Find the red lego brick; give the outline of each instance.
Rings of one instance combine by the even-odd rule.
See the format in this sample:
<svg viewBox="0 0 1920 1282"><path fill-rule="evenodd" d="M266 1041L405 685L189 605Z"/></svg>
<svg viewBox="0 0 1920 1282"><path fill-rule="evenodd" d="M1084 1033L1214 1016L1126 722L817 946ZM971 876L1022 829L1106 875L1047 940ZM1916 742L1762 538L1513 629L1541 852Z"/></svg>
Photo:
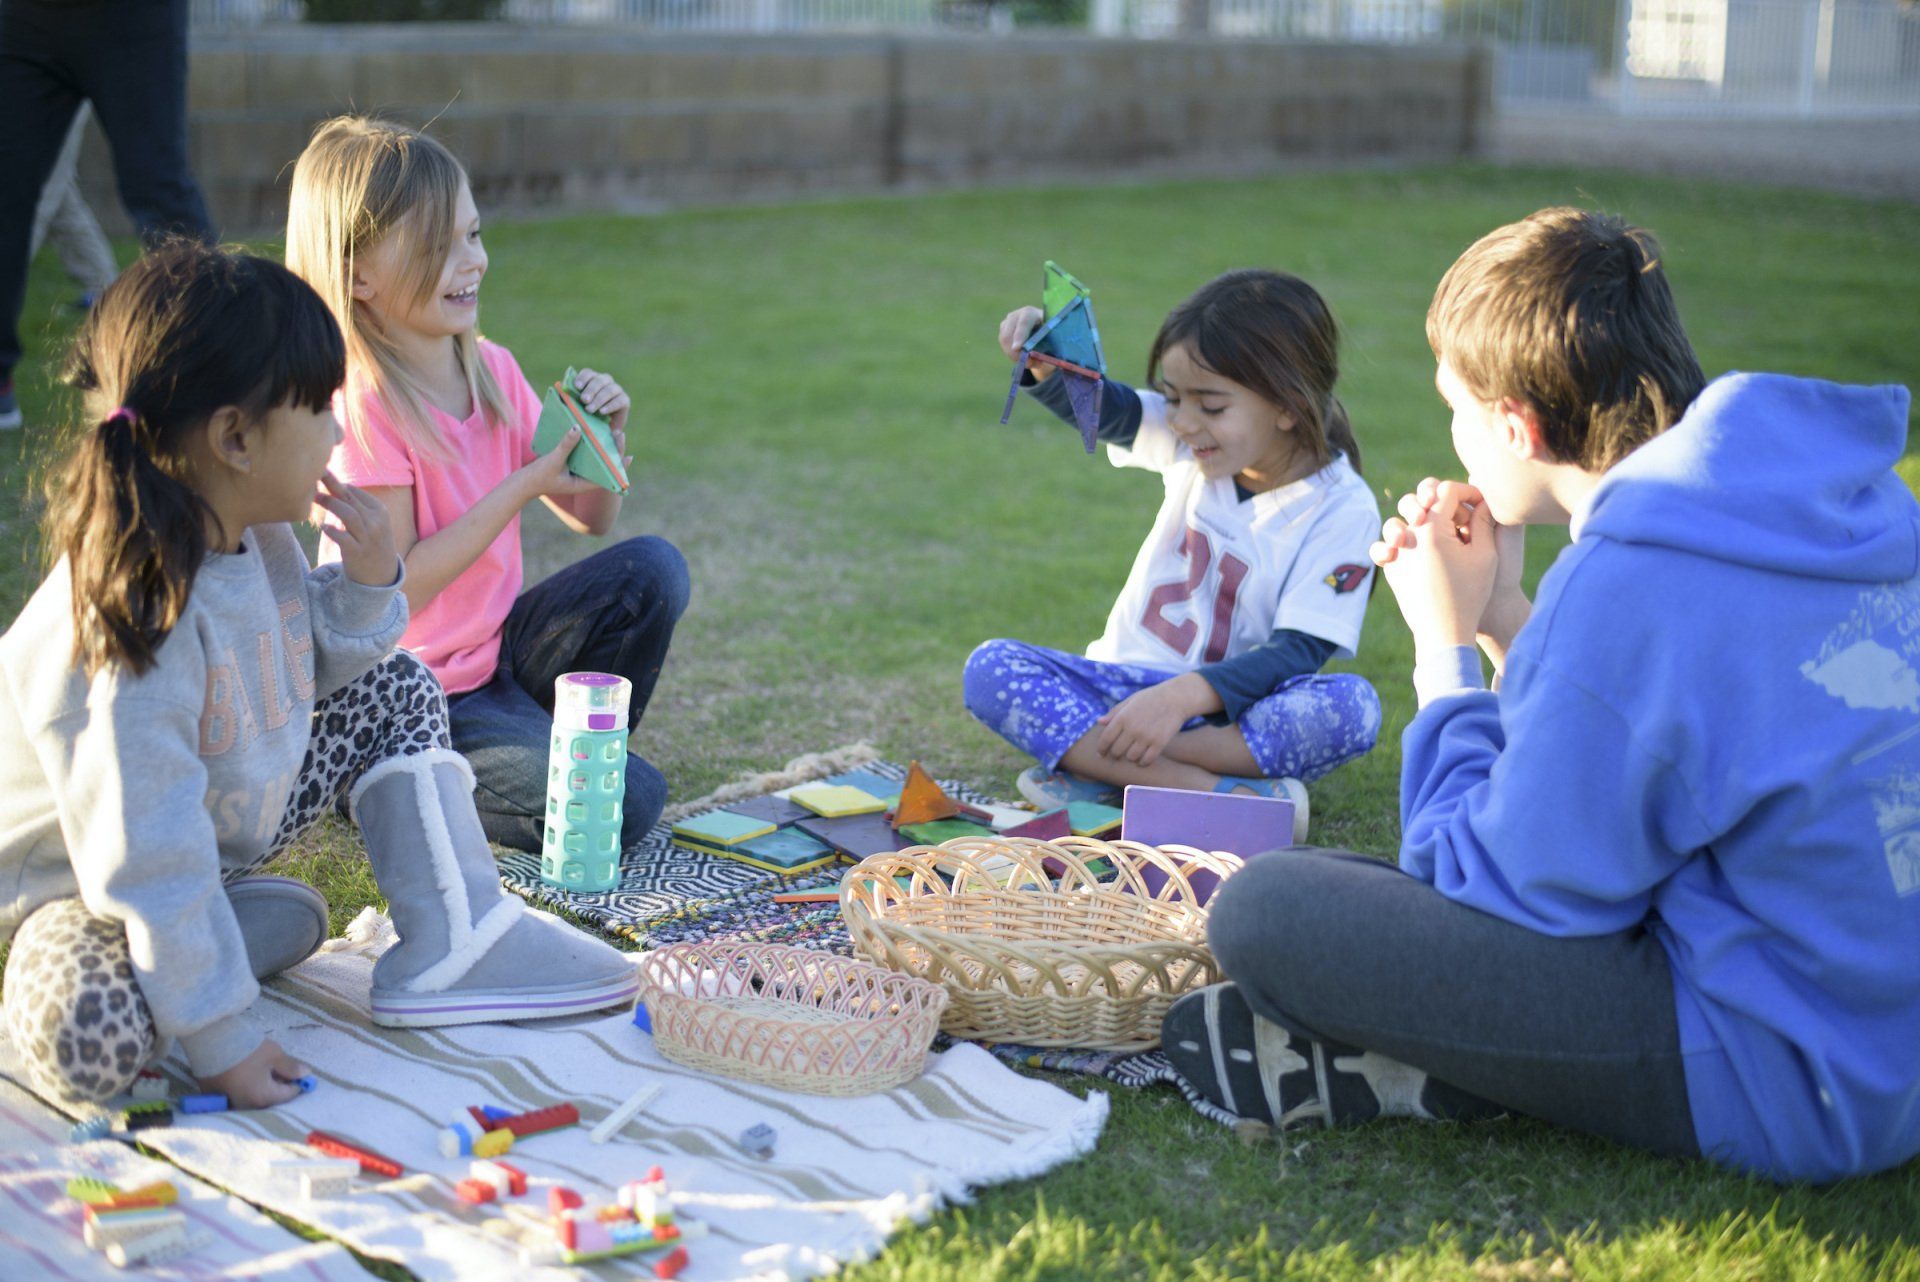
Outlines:
<svg viewBox="0 0 1920 1282"><path fill-rule="evenodd" d="M655 1263L653 1271L656 1277L662 1279L673 1279L686 1267L690 1259L686 1247L678 1247Z"/></svg>
<svg viewBox="0 0 1920 1282"><path fill-rule="evenodd" d="M309 1133L305 1142L310 1146L330 1155L358 1161L363 1171L396 1178L402 1173L402 1167L392 1160L374 1151L323 1131L315 1130Z"/></svg>
<svg viewBox="0 0 1920 1282"><path fill-rule="evenodd" d="M578 1193L564 1186L555 1186L549 1189L548 1200L549 1215L559 1216L565 1211L578 1208L583 1205L583 1199Z"/></svg>
<svg viewBox="0 0 1920 1282"><path fill-rule="evenodd" d="M508 1129L518 1138L579 1123L578 1109L570 1103L564 1103L498 1120L493 1127Z"/></svg>
<svg viewBox="0 0 1920 1282"><path fill-rule="evenodd" d="M491 1184L481 1180L469 1178L459 1181L455 1186L455 1194L466 1202L478 1204L494 1201L497 1195L495 1187Z"/></svg>

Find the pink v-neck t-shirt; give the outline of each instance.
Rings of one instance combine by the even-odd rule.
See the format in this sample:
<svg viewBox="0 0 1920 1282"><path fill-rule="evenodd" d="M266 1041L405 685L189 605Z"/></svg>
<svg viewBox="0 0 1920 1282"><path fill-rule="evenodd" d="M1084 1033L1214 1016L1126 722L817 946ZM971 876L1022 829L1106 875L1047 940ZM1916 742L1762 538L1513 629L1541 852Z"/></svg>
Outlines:
<svg viewBox="0 0 1920 1282"><path fill-rule="evenodd" d="M426 540L462 516L519 467L535 458L532 443L541 403L513 356L502 346L481 340L480 356L513 407L509 423L491 423L479 406L463 421L430 406L435 425L448 447L445 461L416 452L372 391L358 393L349 407L345 389L335 395L334 411L346 434L332 456L332 470L342 479L361 488L409 486L417 538ZM478 558L424 607L414 612L400 644L426 662L449 695L475 690L492 679L498 664L502 627L524 581L518 514ZM322 539L321 559L338 559L332 541Z"/></svg>

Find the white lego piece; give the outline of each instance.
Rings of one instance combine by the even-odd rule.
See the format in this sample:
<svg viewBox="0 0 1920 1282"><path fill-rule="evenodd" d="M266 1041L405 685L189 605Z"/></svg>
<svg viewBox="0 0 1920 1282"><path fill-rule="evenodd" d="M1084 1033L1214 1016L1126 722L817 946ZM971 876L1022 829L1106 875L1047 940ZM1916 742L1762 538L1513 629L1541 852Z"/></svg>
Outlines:
<svg viewBox="0 0 1920 1282"><path fill-rule="evenodd" d="M145 1101L168 1099L170 1093L168 1081L164 1076L157 1073L143 1072L135 1079L128 1092L134 1099Z"/></svg>
<svg viewBox="0 0 1920 1282"><path fill-rule="evenodd" d="M89 1216L83 1227L83 1240L89 1248L99 1250L115 1243L125 1242L175 1226L184 1227L185 1220L181 1212L166 1208L145 1208L134 1210L101 1213Z"/></svg>
<svg viewBox="0 0 1920 1282"><path fill-rule="evenodd" d="M590 1141L597 1144L606 1142L629 1121L663 1092L664 1083L656 1083L640 1089L588 1132Z"/></svg>
<svg viewBox="0 0 1920 1282"><path fill-rule="evenodd" d="M135 1264L144 1265L158 1264L199 1248L209 1240L210 1235L203 1233L188 1237L183 1226L141 1237L126 1243L115 1243L107 1248L106 1256L117 1267L125 1268Z"/></svg>
<svg viewBox="0 0 1920 1282"><path fill-rule="evenodd" d="M300 1174L300 1189L303 1200L344 1197L351 1193L353 1172L358 1170L357 1164L345 1164L353 1167L353 1171L334 1170L316 1171L305 1171Z"/></svg>

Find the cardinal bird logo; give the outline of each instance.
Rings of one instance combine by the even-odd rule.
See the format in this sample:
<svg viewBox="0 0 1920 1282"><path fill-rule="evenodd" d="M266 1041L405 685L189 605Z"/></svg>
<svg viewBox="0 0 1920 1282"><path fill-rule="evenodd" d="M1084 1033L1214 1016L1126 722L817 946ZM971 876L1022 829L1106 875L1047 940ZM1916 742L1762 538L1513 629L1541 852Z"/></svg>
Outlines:
<svg viewBox="0 0 1920 1282"><path fill-rule="evenodd" d="M1356 590L1366 578L1369 567L1351 563L1339 565L1322 580L1338 594L1344 594Z"/></svg>

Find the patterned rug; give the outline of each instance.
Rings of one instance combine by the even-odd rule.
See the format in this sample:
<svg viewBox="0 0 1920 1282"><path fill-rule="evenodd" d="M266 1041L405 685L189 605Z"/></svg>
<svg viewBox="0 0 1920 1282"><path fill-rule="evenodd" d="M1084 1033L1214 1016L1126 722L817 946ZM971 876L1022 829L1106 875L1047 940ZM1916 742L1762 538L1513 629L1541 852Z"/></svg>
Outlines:
<svg viewBox="0 0 1920 1282"><path fill-rule="evenodd" d="M867 773L902 782L908 768L857 748L800 759L781 772L726 787L703 799L675 806L641 841L629 844L622 858L622 881L612 890L582 894L543 883L537 853L507 853L498 860L504 883L537 906L559 910L612 936L632 940L646 948L716 939L780 943L852 956L852 946L836 904L790 906L773 902L776 892L836 887L846 867L841 865L793 877L767 873L734 861L689 850L672 843L670 827L681 818L815 780L833 781L844 773ZM1229 1121L1179 1077L1160 1051L1128 1054L995 1044L985 1047L1003 1061L1019 1067L1092 1075L1132 1089L1163 1082L1175 1085L1197 1110L1216 1121ZM975 805L1005 804L953 780L939 779L940 786L957 799ZM951 1044L943 1034L936 1047Z"/></svg>

